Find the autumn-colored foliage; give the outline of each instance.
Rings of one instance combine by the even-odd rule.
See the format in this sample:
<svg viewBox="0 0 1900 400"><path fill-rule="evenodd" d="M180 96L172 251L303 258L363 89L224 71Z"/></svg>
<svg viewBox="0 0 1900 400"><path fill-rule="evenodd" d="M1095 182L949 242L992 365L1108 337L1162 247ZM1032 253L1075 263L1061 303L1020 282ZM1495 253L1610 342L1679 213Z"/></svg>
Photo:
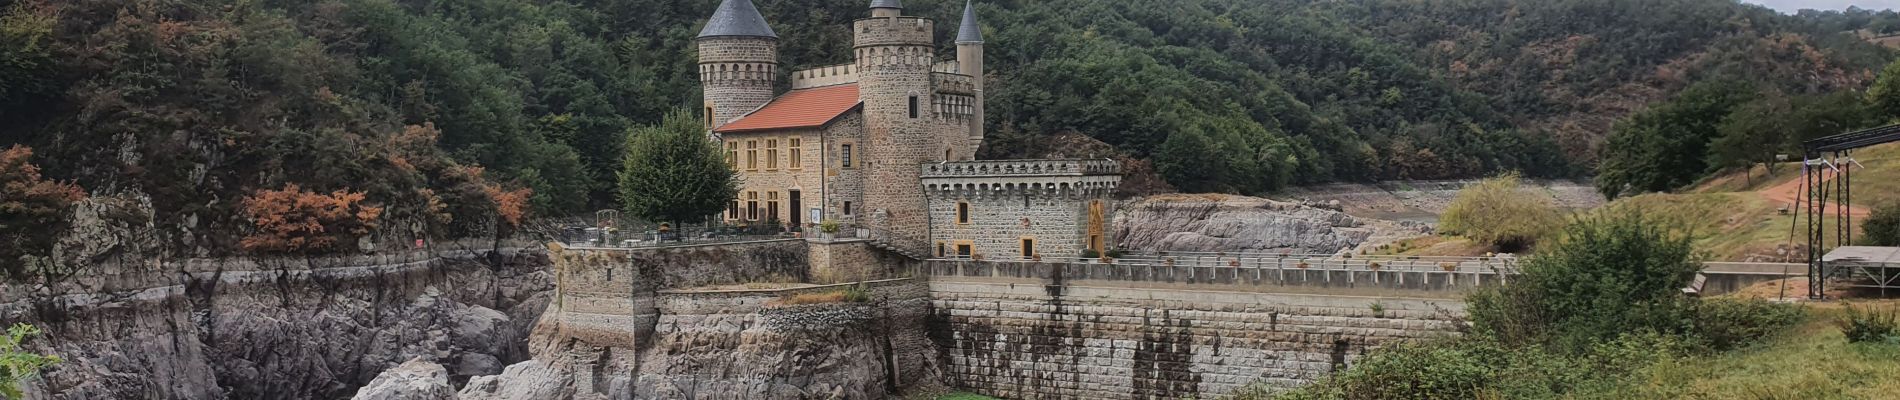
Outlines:
<svg viewBox="0 0 1900 400"><path fill-rule="evenodd" d="M531 189L523 188L510 191L503 189L500 184L489 183L484 186L484 190L495 205L497 214L511 227L517 227L521 225L531 205L529 201L533 193Z"/></svg>
<svg viewBox="0 0 1900 400"><path fill-rule="evenodd" d="M34 153L30 147L14 146L0 152L0 267L0 271L11 276L23 271L25 265L21 260L23 256L41 256L50 251L57 232L65 225L65 213L70 206L86 197L86 192L77 185L43 179L39 167L29 162Z"/></svg>
<svg viewBox="0 0 1900 400"><path fill-rule="evenodd" d="M261 190L243 200L243 214L254 222L257 231L242 240L242 246L249 251L267 253L309 253L341 250L342 246L353 245L357 239L370 234L376 227L384 209L364 204L365 193L340 190L327 194L308 191L291 183L281 190Z"/></svg>

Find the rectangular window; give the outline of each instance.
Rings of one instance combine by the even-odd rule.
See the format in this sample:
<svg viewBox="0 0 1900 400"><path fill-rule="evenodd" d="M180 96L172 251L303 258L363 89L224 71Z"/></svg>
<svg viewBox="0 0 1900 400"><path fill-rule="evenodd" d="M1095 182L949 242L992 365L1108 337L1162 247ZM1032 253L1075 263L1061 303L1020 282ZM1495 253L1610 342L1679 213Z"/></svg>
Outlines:
<svg viewBox="0 0 1900 400"><path fill-rule="evenodd" d="M774 139L767 140L766 161L766 168L769 170L778 170L778 141Z"/></svg>
<svg viewBox="0 0 1900 400"><path fill-rule="evenodd" d="M973 244L966 241L961 243L956 244L957 256L961 258L968 258L973 256Z"/></svg>
<svg viewBox="0 0 1900 400"><path fill-rule="evenodd" d="M788 168L794 170L802 169L801 150L801 139L797 138L789 139L789 163Z"/></svg>
<svg viewBox="0 0 1900 400"><path fill-rule="evenodd" d="M909 97L908 109L909 113L909 117L914 119L919 117L919 99L917 95L913 95Z"/></svg>
<svg viewBox="0 0 1900 400"><path fill-rule="evenodd" d="M852 154L853 146L852 144L841 144L841 168L853 168L853 163Z"/></svg>
<svg viewBox="0 0 1900 400"><path fill-rule="evenodd" d="M727 149L726 160L730 168L737 169L738 167L738 145L737 141L727 142Z"/></svg>
<svg viewBox="0 0 1900 400"><path fill-rule="evenodd" d="M936 257L941 258L945 257L946 253L946 246L944 242L936 242L935 253Z"/></svg>
<svg viewBox="0 0 1900 400"><path fill-rule="evenodd" d="M774 220L778 215L779 205L779 201L766 201L766 220ZM781 223L784 220L780 219Z"/></svg>
<svg viewBox="0 0 1900 400"><path fill-rule="evenodd" d="M746 141L746 165L748 170L758 170L757 155L757 140Z"/></svg>
<svg viewBox="0 0 1900 400"><path fill-rule="evenodd" d="M1035 239L1031 238L1021 238L1021 253L1023 259L1032 259L1035 255Z"/></svg>
<svg viewBox="0 0 1900 400"><path fill-rule="evenodd" d="M957 202L956 219L956 224L970 224L970 205L966 202Z"/></svg>
<svg viewBox="0 0 1900 400"><path fill-rule="evenodd" d="M760 217L759 214L759 201L758 203L759 196L757 192L748 192L747 195L748 200L747 205L747 220L758 221Z"/></svg>
<svg viewBox="0 0 1900 400"><path fill-rule="evenodd" d="M851 216L853 212L852 209L852 201L844 201L842 209L843 215L847 216Z"/></svg>
<svg viewBox="0 0 1900 400"><path fill-rule="evenodd" d="M734 200L729 204L729 208L727 212L727 220L738 220L740 217L740 203L738 200Z"/></svg>

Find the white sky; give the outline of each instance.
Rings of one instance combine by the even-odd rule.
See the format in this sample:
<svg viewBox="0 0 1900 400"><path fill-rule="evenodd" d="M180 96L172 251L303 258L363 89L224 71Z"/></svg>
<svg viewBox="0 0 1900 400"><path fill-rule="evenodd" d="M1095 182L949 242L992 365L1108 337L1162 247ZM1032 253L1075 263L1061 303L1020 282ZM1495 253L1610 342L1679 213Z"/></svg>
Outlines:
<svg viewBox="0 0 1900 400"><path fill-rule="evenodd" d="M1900 9L1900 0L1744 0L1750 3L1761 4L1785 13L1792 13L1801 9L1836 10L1843 10L1850 6L1855 6L1865 9Z"/></svg>

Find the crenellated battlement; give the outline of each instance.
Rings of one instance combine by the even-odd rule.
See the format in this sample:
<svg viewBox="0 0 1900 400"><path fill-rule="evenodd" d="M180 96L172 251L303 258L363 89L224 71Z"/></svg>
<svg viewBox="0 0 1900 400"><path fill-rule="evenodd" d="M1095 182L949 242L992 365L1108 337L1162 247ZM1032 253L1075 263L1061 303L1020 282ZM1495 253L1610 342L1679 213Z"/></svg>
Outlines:
<svg viewBox="0 0 1900 400"><path fill-rule="evenodd" d="M934 21L920 17L902 16L904 17L867 18L858 20L853 23L854 41L856 47L860 48L878 46L934 46Z"/></svg>
<svg viewBox="0 0 1900 400"><path fill-rule="evenodd" d="M860 81L854 64L841 64L796 71L791 74L792 84L792 90L854 83Z"/></svg>
<svg viewBox="0 0 1900 400"><path fill-rule="evenodd" d="M923 178L1034 176L1078 176L1101 175L1120 175L1120 163L1111 159L1068 159L1066 160L1015 160L969 161L934 163L921 166Z"/></svg>
<svg viewBox="0 0 1900 400"><path fill-rule="evenodd" d="M931 73L931 82L937 93L971 96L975 94L975 88L974 77L954 73L936 72Z"/></svg>

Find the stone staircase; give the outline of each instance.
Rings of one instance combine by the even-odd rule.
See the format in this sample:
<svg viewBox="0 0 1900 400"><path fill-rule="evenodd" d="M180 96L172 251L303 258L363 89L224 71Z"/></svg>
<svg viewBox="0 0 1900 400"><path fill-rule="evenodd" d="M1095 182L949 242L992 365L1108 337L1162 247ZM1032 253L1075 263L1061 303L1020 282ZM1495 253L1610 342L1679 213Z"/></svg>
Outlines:
<svg viewBox="0 0 1900 400"><path fill-rule="evenodd" d="M901 237L881 229L871 229L870 246L895 253L916 260L927 260L931 258L927 251L928 245L922 242Z"/></svg>

